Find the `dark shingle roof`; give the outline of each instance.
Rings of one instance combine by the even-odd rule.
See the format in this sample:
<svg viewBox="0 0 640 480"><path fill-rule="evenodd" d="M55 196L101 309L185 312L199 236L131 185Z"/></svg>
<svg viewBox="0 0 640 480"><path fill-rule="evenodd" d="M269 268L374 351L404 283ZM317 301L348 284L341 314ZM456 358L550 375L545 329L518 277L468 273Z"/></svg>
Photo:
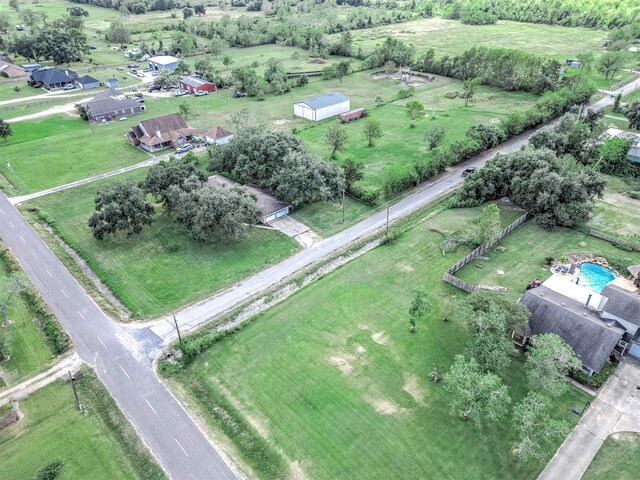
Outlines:
<svg viewBox="0 0 640 480"><path fill-rule="evenodd" d="M178 113L174 113L164 116L158 117L140 122L140 124L144 129L151 136L155 135L156 131L160 131L162 133L184 129L188 129L188 126L182 117Z"/></svg>
<svg viewBox="0 0 640 480"><path fill-rule="evenodd" d="M349 100L349 98L338 92L328 94L303 100L295 103L303 103L307 105L312 109L317 110L329 106L338 104Z"/></svg>
<svg viewBox="0 0 640 480"><path fill-rule="evenodd" d="M131 108L138 107L139 103L133 99L124 98L120 99L111 97L104 95L100 95L85 104L85 108L87 112L92 118L109 113L113 113L120 110Z"/></svg>
<svg viewBox="0 0 640 480"><path fill-rule="evenodd" d="M614 321L606 322L602 320L597 312L572 299L550 289L545 286L541 286L527 291L519 302L524 305L531 311L529 325L532 335L551 333L557 334L569 345L580 358L584 366L593 370L599 372L625 331Z"/></svg>
<svg viewBox="0 0 640 480"><path fill-rule="evenodd" d="M95 83L99 83L99 80L96 79L88 75L85 75L77 80L78 82L79 83L84 85L87 84Z"/></svg>
<svg viewBox="0 0 640 480"><path fill-rule="evenodd" d="M640 293L626 290L616 285L609 284L602 290L602 295L608 299L603 308L604 311L621 319L629 322L640 327Z"/></svg>
<svg viewBox="0 0 640 480"><path fill-rule="evenodd" d="M256 196L258 205L264 212L266 216L291 206L289 203L280 200L266 192L255 187L245 185L244 187L251 193ZM222 185L229 186L241 186L240 184L226 177L219 175L215 175L208 178L207 185L212 186Z"/></svg>
<svg viewBox="0 0 640 480"><path fill-rule="evenodd" d="M31 78L36 82L41 82L47 85L72 82L77 76L76 72L72 70L66 69L64 71L56 68L47 68L32 73Z"/></svg>

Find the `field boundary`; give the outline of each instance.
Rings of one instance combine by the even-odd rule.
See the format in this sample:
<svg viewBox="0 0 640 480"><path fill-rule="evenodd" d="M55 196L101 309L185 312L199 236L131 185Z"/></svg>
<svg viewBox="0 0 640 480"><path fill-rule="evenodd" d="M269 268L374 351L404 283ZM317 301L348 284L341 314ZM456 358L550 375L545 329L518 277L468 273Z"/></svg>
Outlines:
<svg viewBox="0 0 640 480"><path fill-rule="evenodd" d="M504 229L492 237L489 241L475 249L458 262L445 271L443 275L443 281L469 293L477 292L482 288L478 285L474 285L457 278L454 274L470 262L481 256L494 245L512 231L524 223L528 218L528 213L525 213Z"/></svg>
<svg viewBox="0 0 640 480"><path fill-rule="evenodd" d="M615 246L621 246L625 247L634 251L640 252L640 245L634 243L614 236L591 228L587 231L589 235L597 238L602 239L611 243Z"/></svg>

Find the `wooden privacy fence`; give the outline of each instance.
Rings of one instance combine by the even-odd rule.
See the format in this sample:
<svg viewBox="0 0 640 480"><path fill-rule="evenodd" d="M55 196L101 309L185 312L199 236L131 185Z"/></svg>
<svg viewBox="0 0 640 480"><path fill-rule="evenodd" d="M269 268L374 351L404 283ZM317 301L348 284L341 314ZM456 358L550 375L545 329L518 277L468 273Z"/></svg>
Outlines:
<svg viewBox="0 0 640 480"><path fill-rule="evenodd" d="M494 245L513 230L521 225L527 220L528 214L525 213L504 229L491 238L491 240L475 249L458 262L445 271L443 275L443 281L463 290L470 293L476 292L481 289L478 285L474 285L464 281L454 276L455 273L470 262L483 255Z"/></svg>
<svg viewBox="0 0 640 480"><path fill-rule="evenodd" d="M631 250L640 252L640 245L634 243L626 240L621 239L616 237L593 229L589 229L589 235L598 238L611 242L613 244L619 245Z"/></svg>

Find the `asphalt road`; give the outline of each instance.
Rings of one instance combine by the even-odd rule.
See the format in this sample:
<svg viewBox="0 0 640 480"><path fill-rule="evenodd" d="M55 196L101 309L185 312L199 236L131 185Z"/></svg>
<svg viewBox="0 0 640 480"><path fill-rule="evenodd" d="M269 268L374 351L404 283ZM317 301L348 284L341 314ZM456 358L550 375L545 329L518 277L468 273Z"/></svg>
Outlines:
<svg viewBox="0 0 640 480"><path fill-rule="evenodd" d="M148 446L173 479L193 479L204 480L237 478L233 472L180 404L159 380L153 371L151 361L146 352L158 348L160 340L149 332L125 327L113 321L103 313L58 259L47 247L30 226L18 213L4 195L0 193L0 235L5 243L12 251L46 302L73 340L81 358L94 367L100 379L107 387L126 416L133 424Z"/></svg>
<svg viewBox="0 0 640 480"><path fill-rule="evenodd" d="M0 193L0 236L18 259L25 271L73 340L82 359L94 367L98 375L159 461L174 479L220 479L235 478L234 473L183 408L159 380L152 368L151 360L163 343L172 338L173 330L170 323L162 320L150 327L123 326L107 317L20 215L4 195ZM266 289L292 274L384 226L387 212L381 211L354 226L196 305L184 309L177 317L183 329L191 329L228 310L243 300ZM417 191L391 206L390 221L411 213L462 183L461 170L470 166L479 167L496 154L515 151L528 142L529 132L459 166L457 170L425 184ZM611 96L594 103L591 108L602 108L614 102ZM638 80L624 88L629 91L640 85Z"/></svg>

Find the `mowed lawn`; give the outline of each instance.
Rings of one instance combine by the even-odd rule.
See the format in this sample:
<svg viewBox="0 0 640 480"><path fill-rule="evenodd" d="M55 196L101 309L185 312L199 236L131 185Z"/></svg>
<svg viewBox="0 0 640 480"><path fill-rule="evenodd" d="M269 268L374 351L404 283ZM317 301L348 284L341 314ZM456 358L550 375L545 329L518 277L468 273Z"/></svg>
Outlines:
<svg viewBox="0 0 640 480"><path fill-rule="evenodd" d="M159 207L154 224L144 229L142 233L128 238L124 235L110 236L101 241L94 239L87 225L88 217L93 213L95 192L104 181L92 184L43 197L29 202L24 208L28 209L30 205L37 206L52 224L59 235L83 257L100 278L130 310L137 317L152 317L166 313L181 306L201 299L243 278L298 251L299 247L296 241L278 232L259 228L251 228L247 237L239 242L214 242L201 244L193 240L183 228L176 225L163 215ZM121 178L141 179L145 172L140 171Z"/></svg>
<svg viewBox="0 0 640 480"><path fill-rule="evenodd" d="M0 142L0 172L22 193L34 192L113 170L148 159L149 156L129 145L124 136L129 127L129 123L121 122L92 126L78 117L70 117L63 114L41 119L17 123L12 126L14 133L7 142ZM134 124L135 120L128 122Z"/></svg>
<svg viewBox="0 0 640 480"><path fill-rule="evenodd" d="M593 217L586 226L618 237L624 239L635 236L636 242L640 242L640 201L632 198L624 193L632 188L619 178L611 176L607 176L608 184L602 199L596 199L596 206Z"/></svg>
<svg viewBox="0 0 640 480"><path fill-rule="evenodd" d="M619 261L628 265L640 263L640 253L621 250L606 241L595 238L575 230L560 228L550 232L546 231L529 221L509 234L496 245L507 248L503 253L492 249L485 255L490 259L471 262L455 275L469 283L504 286L508 288L507 295L517 299L524 291L527 283L537 278L545 281L550 275L549 269L543 268L547 256L558 258L574 254L602 256L610 261ZM485 268L477 268L475 264L482 264ZM586 246L579 246L584 242Z"/></svg>
<svg viewBox="0 0 640 480"><path fill-rule="evenodd" d="M579 53L590 51L597 52L602 51L604 42L607 37L607 31L505 21L500 21L493 25L478 26L462 24L460 21L432 18L368 29L353 31L355 48L371 49L378 43L382 42L388 35L415 45L417 53L421 54L431 48L435 50L437 56L452 55L460 53L474 46L483 46L497 48L512 48L546 56L564 56L573 57Z"/></svg>
<svg viewBox="0 0 640 480"><path fill-rule="evenodd" d="M20 297L11 306L7 312L11 323L8 327L1 327L11 334L11 354L9 359L0 364L0 368L8 374L12 381L12 385L19 383L26 378L41 372L51 365L53 358L51 350L37 326L36 321ZM0 262L0 283L7 278L7 271Z"/></svg>
<svg viewBox="0 0 640 480"><path fill-rule="evenodd" d="M374 190L381 187L384 179L391 170L407 168L426 152L426 145L423 140L426 129L432 126L442 126L446 131L443 145L464 138L465 133L471 126L479 124L494 124L511 112L525 110L535 102L536 96L525 93L512 93L484 87L480 88L475 101L465 107L462 98L448 99L443 95L449 92L462 90L462 82L438 76L434 82L418 88L415 96L407 100L401 100L382 106L377 106L372 102L364 104L369 110L370 118L378 120L382 126L382 138L374 139L372 148L368 146L368 142L363 136L364 119L341 124L349 138L347 151L338 155L338 162L349 156L365 163L364 178L359 185ZM339 124L339 119L330 119L303 129L297 134L313 152L325 158L330 157L331 149L326 142L326 133L330 126ZM419 100L426 107L426 116L418 120L415 127L411 129L404 105L411 100ZM387 82L391 80L385 79L376 81Z"/></svg>
<svg viewBox="0 0 640 480"><path fill-rule="evenodd" d="M444 236L431 230L433 225L449 230L465 228L481 209L446 211L423 221L391 245L379 247L307 287L262 314L251 325L205 352L178 379L207 392L207 403L199 405L207 418L219 413L219 405L230 404L244 415L245 420L278 451L298 478L347 479L458 479L535 478L548 459L529 463L515 461L511 453L517 439L510 427L510 419L479 425L471 421L464 422L449 414L449 396L441 385L427 380L434 366L446 373L455 355L463 351L470 336L460 320L442 321L441 304L443 296L463 294L441 281L442 272L468 250L442 255L439 245ZM419 324L416 335L409 332L408 311L414 287L425 287L434 308ZM526 379L520 356L501 375L509 386L514 403L526 395ZM585 403L585 394L574 390L554 402L554 415L574 425L578 418L569 409ZM520 213L511 211L504 214L504 224ZM522 250L521 257L530 258L530 252Z"/></svg>
<svg viewBox="0 0 640 480"><path fill-rule="evenodd" d="M606 478L615 478L621 480L633 480L638 478L638 469L637 460L640 455L640 436L638 433L626 432L615 433L607 438L586 471L582 478L585 480L598 480Z"/></svg>
<svg viewBox="0 0 640 480"><path fill-rule="evenodd" d="M102 385L84 385L84 378L78 386L80 400L87 408L83 414L77 409L73 392L69 383L57 382L37 391L25 400L19 402L19 408L25 417L0 431L0 447L2 451L2 461L0 465L0 479L34 479L38 471L50 462L59 461L64 464L60 479L125 480L148 480L165 478L161 469L155 462ZM114 423L129 432L124 437L115 430ZM102 396L101 400L95 401L95 396Z"/></svg>

